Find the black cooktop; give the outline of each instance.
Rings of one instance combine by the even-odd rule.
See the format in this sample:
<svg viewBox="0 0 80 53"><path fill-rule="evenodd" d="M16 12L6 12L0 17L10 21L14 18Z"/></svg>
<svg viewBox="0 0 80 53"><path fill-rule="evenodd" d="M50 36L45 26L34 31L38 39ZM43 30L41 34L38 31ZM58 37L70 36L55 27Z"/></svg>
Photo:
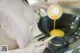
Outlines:
<svg viewBox="0 0 80 53"><path fill-rule="evenodd" d="M51 51L50 50L46 48L43 53L51 53Z"/></svg>
<svg viewBox="0 0 80 53"><path fill-rule="evenodd" d="M64 48L56 51L55 52L53 48L53 52L52 52L47 48L46 48L43 53L64 53L68 48Z"/></svg>

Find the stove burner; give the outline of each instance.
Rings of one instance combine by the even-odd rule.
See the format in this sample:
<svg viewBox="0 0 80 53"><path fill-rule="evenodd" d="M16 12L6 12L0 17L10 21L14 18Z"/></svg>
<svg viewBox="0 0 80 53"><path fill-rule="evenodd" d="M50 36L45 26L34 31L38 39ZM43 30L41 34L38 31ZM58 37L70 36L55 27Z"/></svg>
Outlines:
<svg viewBox="0 0 80 53"><path fill-rule="evenodd" d="M57 51L52 50L54 51L51 51L47 48L46 48L43 53L63 53L69 48L64 48L60 50L59 48Z"/></svg>

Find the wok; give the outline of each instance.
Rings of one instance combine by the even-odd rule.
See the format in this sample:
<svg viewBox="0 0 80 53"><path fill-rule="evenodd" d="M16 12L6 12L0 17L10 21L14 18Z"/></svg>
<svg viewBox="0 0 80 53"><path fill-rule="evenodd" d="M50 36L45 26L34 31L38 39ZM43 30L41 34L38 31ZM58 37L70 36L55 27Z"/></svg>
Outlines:
<svg viewBox="0 0 80 53"><path fill-rule="evenodd" d="M69 36L75 33L78 29L80 25L80 17L75 15L68 14L62 13L64 14L60 17L62 18L59 18L56 22L56 29L60 29L64 31L65 35L65 36ZM45 16L41 18L38 23L38 26L42 33L47 36L50 36L50 32L53 28L53 20L52 20L47 16Z"/></svg>

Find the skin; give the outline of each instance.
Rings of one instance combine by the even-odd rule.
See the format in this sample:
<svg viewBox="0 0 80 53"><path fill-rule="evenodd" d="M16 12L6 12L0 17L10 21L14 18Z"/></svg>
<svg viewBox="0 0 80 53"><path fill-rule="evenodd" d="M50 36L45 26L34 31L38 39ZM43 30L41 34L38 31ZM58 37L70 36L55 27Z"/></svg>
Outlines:
<svg viewBox="0 0 80 53"><path fill-rule="evenodd" d="M0 26L1 24L0 31L0 45L8 45L9 50L8 53L14 53L21 52L26 53L24 52L29 53L36 53L43 52L44 48L45 49L46 46L47 45L42 42L36 42L32 43L33 38L31 37L33 37L31 31L30 33L30 28L29 28L32 24L34 29L35 27L34 26L35 24L37 28L37 26L36 17L32 8L27 4L26 5L21 1L23 0L0 0ZM39 47L35 49L36 44L37 45L39 46L41 47ZM42 46L40 46L41 44Z"/></svg>
<svg viewBox="0 0 80 53"><path fill-rule="evenodd" d="M0 8L1 6L0 11L1 18L0 16L1 22L1 29L3 30L4 34L1 34L1 37L5 37L6 38L1 38L0 40L3 40L3 42L0 42L0 45L7 44L5 45L9 45L9 50L10 49L14 49L18 47L22 48L27 45L30 41L31 39L31 35L32 35L29 31L29 26L35 21L29 21L33 19L34 20L36 20L34 14L34 12L30 10L33 10L29 7L28 6L26 7L27 6L23 4L22 1L17 0L13 0L15 1L11 3L11 0L6 0L8 1L3 0L2 2L1 0L1 5ZM26 41L25 42L27 43L24 43L24 38ZM10 46L10 45L14 44L14 46ZM27 13L29 16L26 16ZM24 8L22 8L23 5ZM30 17L32 18L27 18ZM23 10L23 14L22 12ZM31 15L33 16L30 16ZM12 42L14 43L11 43Z"/></svg>

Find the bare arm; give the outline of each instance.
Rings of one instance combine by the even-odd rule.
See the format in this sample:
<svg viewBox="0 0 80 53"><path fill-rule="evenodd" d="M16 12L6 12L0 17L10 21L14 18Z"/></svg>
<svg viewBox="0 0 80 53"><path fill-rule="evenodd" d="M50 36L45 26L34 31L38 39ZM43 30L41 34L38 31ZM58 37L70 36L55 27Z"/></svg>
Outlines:
<svg viewBox="0 0 80 53"><path fill-rule="evenodd" d="M42 53L44 50L46 46L46 44L42 41L38 42L32 43L23 48L13 49L15 50L9 50L8 53ZM1 53L2 53L2 52L1 51Z"/></svg>

